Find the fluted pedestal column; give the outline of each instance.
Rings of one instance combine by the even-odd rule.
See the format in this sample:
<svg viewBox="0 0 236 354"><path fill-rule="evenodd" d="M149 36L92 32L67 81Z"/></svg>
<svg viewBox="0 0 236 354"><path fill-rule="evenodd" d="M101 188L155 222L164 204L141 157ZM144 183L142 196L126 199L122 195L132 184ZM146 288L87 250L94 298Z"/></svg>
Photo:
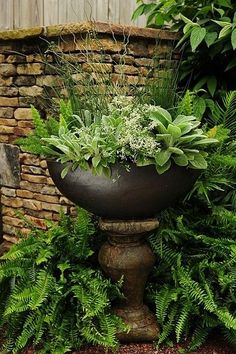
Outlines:
<svg viewBox="0 0 236 354"><path fill-rule="evenodd" d="M150 247L146 241L147 235L153 230L157 228L159 224L156 219L151 219L139 221L130 220L105 220L101 219L99 225L101 230L105 231L108 236L107 240L101 248L99 254L99 262L102 268L105 272L113 281L119 281L123 275L123 291L125 298L114 309L115 313L122 318L130 327L129 333L118 333L118 337L121 342L154 341L158 336L159 332L159 328L154 315L143 302L143 297L145 285L148 276L155 262L155 257Z"/></svg>

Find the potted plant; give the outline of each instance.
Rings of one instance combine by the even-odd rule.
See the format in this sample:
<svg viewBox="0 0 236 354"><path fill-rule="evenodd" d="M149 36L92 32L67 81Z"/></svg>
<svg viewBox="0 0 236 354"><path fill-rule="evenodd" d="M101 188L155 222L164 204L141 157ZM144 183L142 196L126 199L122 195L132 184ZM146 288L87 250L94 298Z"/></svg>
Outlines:
<svg viewBox="0 0 236 354"><path fill-rule="evenodd" d="M125 299L116 306L116 311L130 327L130 332L117 334L122 341L154 340L158 335L158 326L154 316L143 303L143 292L148 275L155 262L155 258L145 239L146 235L159 226L156 216L159 211L171 205L186 195L193 185L200 171L207 168L206 155L206 147L218 140L208 137L206 127L200 128L201 122L193 113L192 96L188 90L180 100L170 79L167 85L162 83L160 87L151 80L151 86L146 85L143 89L133 92L133 96L121 94L116 88L111 95L106 92L98 92L94 95L91 87L82 96L78 96L73 86L69 86L69 99L60 101L58 119L52 117L44 121L37 110L32 106L35 129L33 133L19 142L24 149L33 153L41 153L47 158L49 171L53 180L60 191L75 203L101 217L100 228L108 234L108 240L102 247L99 254L99 262L106 273L114 280L119 280L123 275L123 288ZM67 82L71 83L67 76Z"/></svg>

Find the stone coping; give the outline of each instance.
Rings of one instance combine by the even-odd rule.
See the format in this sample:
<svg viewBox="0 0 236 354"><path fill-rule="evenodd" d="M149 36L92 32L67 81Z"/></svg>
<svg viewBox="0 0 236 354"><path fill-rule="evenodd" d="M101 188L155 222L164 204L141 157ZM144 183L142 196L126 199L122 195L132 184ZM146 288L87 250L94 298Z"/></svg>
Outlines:
<svg viewBox="0 0 236 354"><path fill-rule="evenodd" d="M47 38L88 32L93 31L97 33L105 33L117 35L122 35L134 37L149 38L164 40L179 40L179 34L175 32L171 32L166 30L136 27L117 24L111 24L103 22L99 22L85 21L87 22L72 23L66 24L45 26L4 31L0 31L0 41L15 40L19 40L38 37L47 37Z"/></svg>

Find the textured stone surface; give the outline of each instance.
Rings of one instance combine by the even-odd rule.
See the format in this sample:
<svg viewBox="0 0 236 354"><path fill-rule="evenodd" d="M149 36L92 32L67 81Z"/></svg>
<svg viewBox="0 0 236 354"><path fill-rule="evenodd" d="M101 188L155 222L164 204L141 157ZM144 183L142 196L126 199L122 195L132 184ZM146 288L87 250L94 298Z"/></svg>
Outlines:
<svg viewBox="0 0 236 354"><path fill-rule="evenodd" d="M20 182L20 175L19 154L19 149L18 147L6 144L0 144L0 185L10 187L18 187Z"/></svg>

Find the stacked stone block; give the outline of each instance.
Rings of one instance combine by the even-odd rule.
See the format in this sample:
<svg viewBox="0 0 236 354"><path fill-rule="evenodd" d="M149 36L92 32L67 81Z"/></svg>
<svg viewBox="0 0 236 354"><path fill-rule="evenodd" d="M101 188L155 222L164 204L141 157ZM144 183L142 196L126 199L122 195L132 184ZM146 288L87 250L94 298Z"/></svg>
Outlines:
<svg viewBox="0 0 236 354"><path fill-rule="evenodd" d="M45 59L53 64L53 56L43 54L50 42L56 43L69 61L75 64L81 65L83 72L91 75L100 71L104 76L109 75L113 82L124 82L129 85L143 85L145 78L153 64L153 56L156 51L161 65L170 67L171 63L165 59L167 54L173 49L173 41L177 38L175 34L162 31L119 26L97 23L83 23L73 25L41 27L27 30L0 32L0 144L9 144L14 145L17 138L26 136L32 131L32 118L30 104L40 108L45 95L49 92L54 93L49 89L56 83L60 88L60 78L57 73L52 70L51 66L45 64ZM75 209L74 205L60 194L49 175L46 162L39 157L19 150L19 161L11 164L19 163L20 168L19 183L13 186L5 181L1 186L2 225L4 239L11 242L16 241L16 235L20 232L27 234L28 230L17 213L20 211L39 228L46 229L45 219L58 221L60 209L67 213L73 213ZM100 39L85 41L86 34L95 29ZM179 53L172 55L173 64L179 59ZM74 79L81 80L81 74L75 74ZM157 70L153 76L162 74ZM0 170L1 168L1 155L0 157ZM91 62L86 62L89 57Z"/></svg>

